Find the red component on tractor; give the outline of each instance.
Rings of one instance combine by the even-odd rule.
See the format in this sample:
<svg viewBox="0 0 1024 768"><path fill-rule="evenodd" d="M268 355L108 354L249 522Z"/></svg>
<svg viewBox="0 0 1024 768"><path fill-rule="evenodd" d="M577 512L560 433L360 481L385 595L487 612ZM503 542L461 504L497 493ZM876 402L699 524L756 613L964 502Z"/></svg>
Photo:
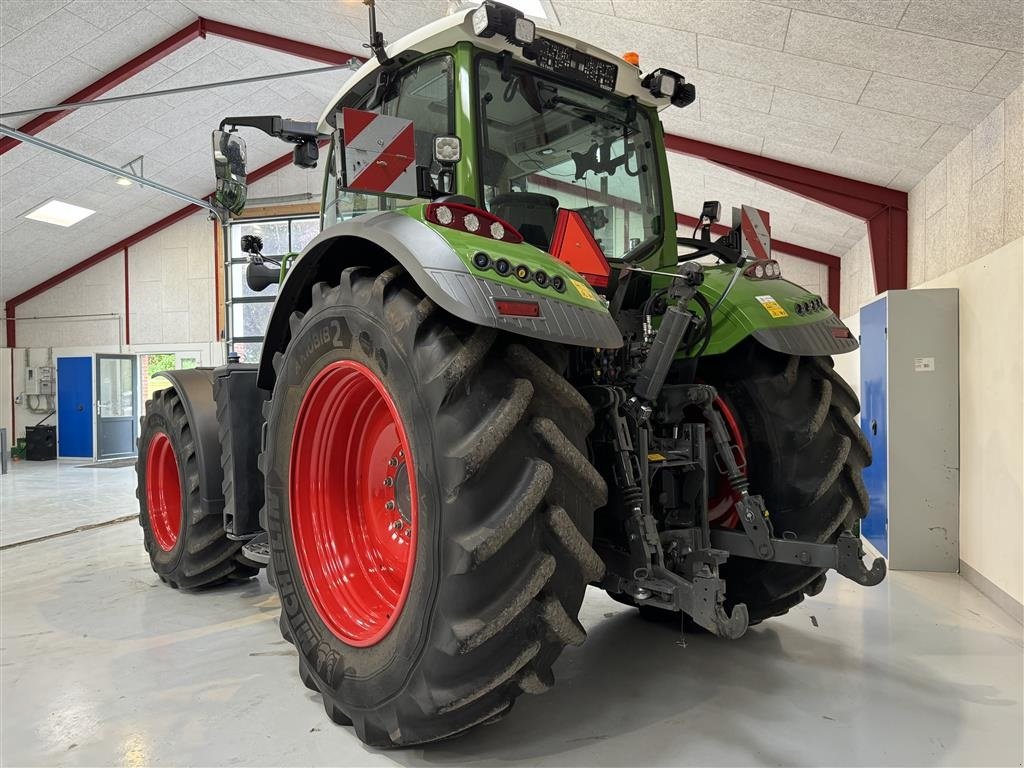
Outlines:
<svg viewBox="0 0 1024 768"><path fill-rule="evenodd" d="M171 441L166 432L156 432L150 441L147 453L146 466L146 499L151 528L157 543L163 551L170 552L174 548L179 538L182 520L182 507L181 486L177 461Z"/></svg>
<svg viewBox="0 0 1024 768"><path fill-rule="evenodd" d="M736 528L740 522L736 505L740 498L740 494L732 488L725 473L719 465L715 482L715 491L708 499L708 522L723 528ZM735 449L737 462L741 469L746 470L746 449L737 419L723 398L719 396L714 399L714 406L722 416L729 434L730 443Z"/></svg>
<svg viewBox="0 0 1024 768"><path fill-rule="evenodd" d="M611 268L601 249L579 212L562 208L558 213L549 251L555 258L571 267L582 276L592 287L605 289L608 285Z"/></svg>
<svg viewBox="0 0 1024 768"><path fill-rule="evenodd" d="M415 471L406 430L396 406L378 376L357 361L343 360L329 364L313 380L302 401L295 426L290 462L289 504L294 540L302 578L319 617L340 640L352 646L370 647L385 637L397 621L408 595L414 566L417 512Z"/></svg>

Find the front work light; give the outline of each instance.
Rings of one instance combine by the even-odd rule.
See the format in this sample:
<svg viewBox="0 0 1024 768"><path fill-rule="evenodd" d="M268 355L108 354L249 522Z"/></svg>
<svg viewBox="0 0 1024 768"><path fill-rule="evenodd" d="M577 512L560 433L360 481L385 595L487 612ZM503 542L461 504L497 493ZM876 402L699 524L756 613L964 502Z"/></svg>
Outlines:
<svg viewBox="0 0 1024 768"><path fill-rule="evenodd" d="M488 38L497 34L503 36L511 43L521 46L529 46L535 41L536 31L534 22L526 18L522 12L514 8L490 0L486 0L471 16L473 32L479 37Z"/></svg>
<svg viewBox="0 0 1024 768"><path fill-rule="evenodd" d="M437 136L434 140L434 159L441 164L454 164L460 161L461 157L461 140L456 136Z"/></svg>
<svg viewBox="0 0 1024 768"><path fill-rule="evenodd" d="M682 75L667 69L659 68L648 74L641 82L642 87L647 88L651 94L657 98L669 98L673 105L681 108L690 105L695 99L695 87L691 84L687 83Z"/></svg>

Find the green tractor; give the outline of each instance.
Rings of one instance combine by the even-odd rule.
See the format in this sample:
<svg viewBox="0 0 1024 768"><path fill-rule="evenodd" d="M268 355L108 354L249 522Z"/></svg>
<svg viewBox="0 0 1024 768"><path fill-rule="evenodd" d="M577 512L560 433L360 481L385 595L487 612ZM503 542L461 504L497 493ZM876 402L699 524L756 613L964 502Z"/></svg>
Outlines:
<svg viewBox="0 0 1024 768"><path fill-rule="evenodd" d="M322 696L328 715L374 747L412 745L443 739L505 715L520 694L548 690L558 654L586 638L577 617L588 585L651 614L730 639L821 591L830 568L868 587L882 581L884 562L865 567L858 527L869 506L861 475L871 456L855 420L858 398L834 371L831 356L856 349L857 341L819 297L784 279L771 255L766 217L750 207L734 213L734 230L712 240L719 205L708 203L693 237L678 237L659 110L687 107L694 87L666 68L644 74L632 63L564 35L538 29L518 11L488 0L386 47L371 18L371 58L349 80L316 124L262 117L227 118L213 135L219 206L237 213L245 202L245 149L235 129L250 126L293 143L295 163L312 168L326 146L321 235L281 266L262 255L258 237L245 238L251 287L281 282L259 363L171 372L146 409L138 447L139 518L154 571L171 587L193 589L253 576L264 566L281 602L280 629L298 651L300 679Z"/></svg>

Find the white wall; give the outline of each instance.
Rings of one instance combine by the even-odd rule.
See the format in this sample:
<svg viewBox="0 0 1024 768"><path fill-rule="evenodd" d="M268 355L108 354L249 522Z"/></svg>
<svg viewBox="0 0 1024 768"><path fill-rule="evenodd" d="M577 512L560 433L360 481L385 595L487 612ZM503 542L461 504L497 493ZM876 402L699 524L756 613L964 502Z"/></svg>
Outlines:
<svg viewBox="0 0 1024 768"><path fill-rule="evenodd" d="M828 268L824 265L809 261L798 257L780 253L776 251L771 255L780 265L783 277L819 295L827 304L829 300L828 291Z"/></svg>
<svg viewBox="0 0 1024 768"><path fill-rule="evenodd" d="M16 344L23 348L82 346L96 345L117 348L124 342L124 286L123 255L119 254L104 261L16 307Z"/></svg>
<svg viewBox="0 0 1024 768"><path fill-rule="evenodd" d="M1024 350L1024 179L1024 85L1008 97L929 173L909 194L908 284L912 288L957 288L960 292L960 560L1020 605L1024 598L1020 548L1024 535L1024 453L1022 447L1024 387L1021 361ZM848 325L859 327L856 311L874 296L873 271L866 237L842 258L842 314ZM859 386L859 362L840 358L837 366L854 386Z"/></svg>
<svg viewBox="0 0 1024 768"><path fill-rule="evenodd" d="M207 342L216 341L215 248L215 228L204 211L193 215L145 240L129 249L129 318L132 344Z"/></svg>

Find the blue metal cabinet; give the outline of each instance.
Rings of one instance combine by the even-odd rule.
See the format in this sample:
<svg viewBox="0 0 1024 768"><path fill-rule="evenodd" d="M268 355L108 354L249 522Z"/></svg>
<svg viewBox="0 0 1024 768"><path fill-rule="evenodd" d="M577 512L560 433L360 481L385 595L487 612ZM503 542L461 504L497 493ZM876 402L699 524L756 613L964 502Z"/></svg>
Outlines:
<svg viewBox="0 0 1024 768"><path fill-rule="evenodd" d="M861 428L870 443L872 454L872 464L864 470L864 480L870 500L869 514L862 523L861 532L883 556L888 556L888 503L887 408L888 403L886 326L887 318L887 296L861 308L861 333L860 364L861 370Z"/></svg>
<svg viewBox="0 0 1024 768"><path fill-rule="evenodd" d="M959 565L959 426L957 290L953 289L892 290L861 308L861 426L872 448L873 461L863 474L871 510L861 526L862 535L889 561L891 569L955 572Z"/></svg>

